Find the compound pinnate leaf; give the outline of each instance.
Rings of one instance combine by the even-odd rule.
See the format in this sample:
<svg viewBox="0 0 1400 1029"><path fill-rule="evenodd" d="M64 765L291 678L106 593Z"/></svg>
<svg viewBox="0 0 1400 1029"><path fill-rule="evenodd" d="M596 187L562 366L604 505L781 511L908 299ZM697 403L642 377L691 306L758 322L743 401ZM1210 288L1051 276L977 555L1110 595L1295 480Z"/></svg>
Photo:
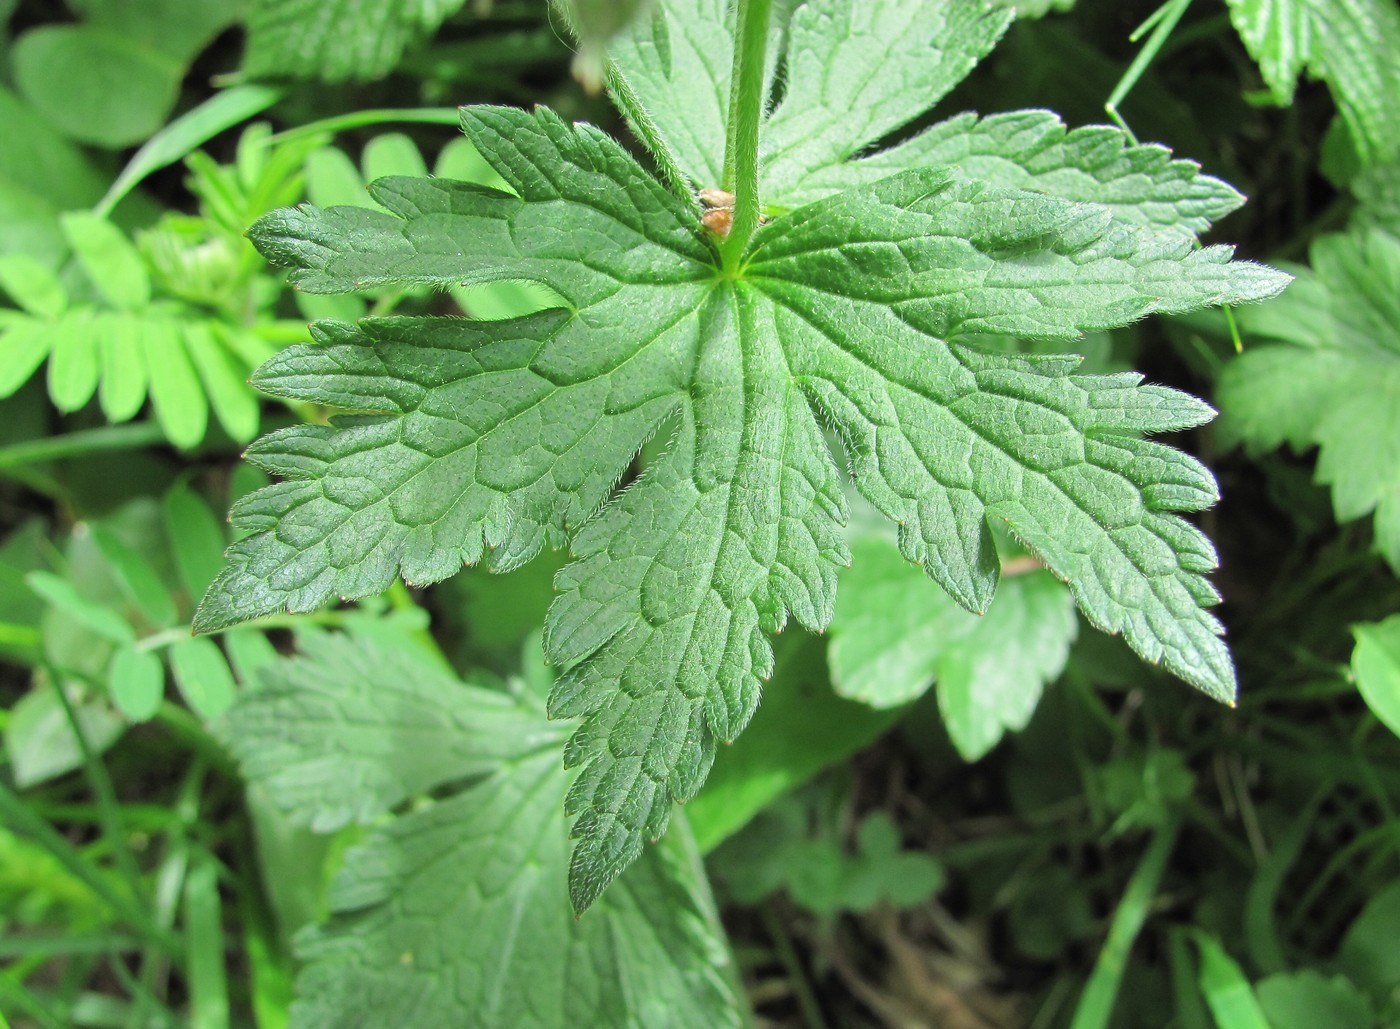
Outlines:
<svg viewBox="0 0 1400 1029"><path fill-rule="evenodd" d="M1234 695L1233 667L1211 616L1213 549L1179 514L1213 502L1215 482L1194 460L1141 436L1200 425L1212 412L1198 401L1131 376L1075 375L1076 357L1028 358L982 352L955 337L989 331L1067 339L1159 312L1259 299L1281 290L1287 276L1230 259L1228 248L1194 249L1188 234L1151 231L1105 207L968 181L944 169L912 169L777 216L755 236L742 265L724 268L692 197L677 196L605 135L545 111L467 108L463 128L509 189L433 180L381 179L372 192L387 213L351 208L280 211L254 226L253 240L306 291L337 292L401 282L447 286L507 280L538 281L562 298L563 308L505 322L399 319L319 326L320 345L291 348L262 368L255 381L274 394L358 412L331 425L284 430L253 446L251 459L285 479L238 504L234 524L252 534L235 545L195 619L200 629L381 590L397 573L427 583L478 559L502 570L571 539L574 553L547 624L546 653L561 670L550 711L583 720L565 754L580 770L567 802L576 819L571 896L580 911L666 826L673 805L698 791L720 741L732 739L751 717L773 660L767 637L791 617L819 629L832 618L836 568L846 563L842 480L821 426L840 432L863 493L902 527L900 547L965 606L981 612L990 602L999 569L987 520L1001 520L1070 585L1089 619L1218 698ZM666 451L620 493L615 492L643 444L659 431Z"/></svg>
<svg viewBox="0 0 1400 1029"><path fill-rule="evenodd" d="M403 649L356 635L307 637L303 656L266 667L263 688L243 694L231 712L227 736L248 777L299 821L325 831L353 819L381 823L348 852L330 891L331 920L298 938L302 972L292 1022L303 1027L385 1024L551 1027L562 1025L739 1025L741 1009L725 967L730 959L691 843L685 833L650 851L585 920L572 918L563 880L552 872L565 863L568 839L561 805L569 780L560 760L565 732L549 724L526 690L516 697L466 684L423 666L404 676ZM384 816L402 801L450 785L450 796L385 822Z"/></svg>
<svg viewBox="0 0 1400 1029"><path fill-rule="evenodd" d="M1244 313L1244 328L1252 335L1279 342L1250 348L1226 368L1218 387L1222 436L1263 451L1287 443L1298 449L1320 447L1316 478L1331 488L1334 509L1339 520L1357 519L1374 511L1377 547L1394 568L1400 567L1400 383L1400 241L1382 230L1359 227L1349 233L1320 238L1311 249L1312 269L1300 271L1297 286L1275 303Z"/></svg>

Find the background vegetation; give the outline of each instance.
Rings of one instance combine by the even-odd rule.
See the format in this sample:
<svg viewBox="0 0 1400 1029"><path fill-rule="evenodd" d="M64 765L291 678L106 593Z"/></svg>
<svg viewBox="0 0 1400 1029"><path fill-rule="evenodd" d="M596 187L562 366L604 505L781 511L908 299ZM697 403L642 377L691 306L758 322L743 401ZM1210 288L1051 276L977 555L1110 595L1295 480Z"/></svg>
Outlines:
<svg viewBox="0 0 1400 1029"><path fill-rule="evenodd" d="M384 3L373 0L0 0L0 931L0 1021L17 1026L322 1025L426 1025L454 999L413 995L405 968L430 967L448 995L506 938L509 921L464 921L461 894L491 892L493 864L539 861L541 884L526 927L536 969L588 967L568 978L507 982L491 1010L460 1011L459 1024L717 1024L730 1019L777 1025L1370 1027L1400 1023L1400 238L1400 9L1390 0L1174 0L1134 39L1152 4L1054 0L1034 7L937 113L1052 108L1071 126L1104 122L1109 99L1135 135L1195 159L1252 198L1217 235L1299 276L1278 301L1237 312L1239 343L1224 314L1153 320L1083 341L1093 368L1130 368L1214 401L1222 419L1174 441L1216 470L1225 500L1201 519L1222 550L1223 616L1240 669L1241 703L1229 711L1140 662L1119 642L1081 624L1058 585L1028 560L983 622L963 614L857 516L831 634L785 633L761 710L660 849L575 925L565 900L561 744L535 717L550 680L537 643L558 555L500 577L477 572L309 616L268 618L212 638L188 635L193 607L219 568L228 506L267 480L238 454L261 431L325 418L327 412L258 395L245 379L317 318L419 312L509 316L546 301L526 285L320 298L292 292L242 236L259 215L294 202L371 205L364 184L387 173L482 179L489 171L455 128L457 103L542 104L629 138L605 99L579 84L597 80L596 52L575 55L542 2ZM505 816L534 790L558 793L541 823L521 828Z"/></svg>

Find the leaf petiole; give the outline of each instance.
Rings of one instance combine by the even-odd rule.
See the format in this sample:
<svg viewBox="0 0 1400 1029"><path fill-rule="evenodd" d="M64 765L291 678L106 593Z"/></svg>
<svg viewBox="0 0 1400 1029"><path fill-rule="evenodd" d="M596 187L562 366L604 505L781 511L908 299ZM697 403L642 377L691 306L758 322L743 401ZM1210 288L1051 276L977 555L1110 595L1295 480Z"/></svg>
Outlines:
<svg viewBox="0 0 1400 1029"><path fill-rule="evenodd" d="M758 185L758 139L765 97L765 59L771 11L771 0L739 0L724 168L723 189L735 196L733 225L720 247L725 271L733 274L759 221L760 207Z"/></svg>

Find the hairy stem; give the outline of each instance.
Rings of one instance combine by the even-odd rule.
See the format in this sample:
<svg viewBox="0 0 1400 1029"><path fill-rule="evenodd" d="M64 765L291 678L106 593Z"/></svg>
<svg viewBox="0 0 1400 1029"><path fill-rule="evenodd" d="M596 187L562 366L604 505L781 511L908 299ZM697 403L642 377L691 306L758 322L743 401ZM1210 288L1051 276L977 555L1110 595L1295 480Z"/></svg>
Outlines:
<svg viewBox="0 0 1400 1029"><path fill-rule="evenodd" d="M771 0L739 0L724 170L724 189L735 196L732 227L721 248L725 268L734 271L758 223L760 208L758 185L758 138L765 97L765 57L769 31Z"/></svg>

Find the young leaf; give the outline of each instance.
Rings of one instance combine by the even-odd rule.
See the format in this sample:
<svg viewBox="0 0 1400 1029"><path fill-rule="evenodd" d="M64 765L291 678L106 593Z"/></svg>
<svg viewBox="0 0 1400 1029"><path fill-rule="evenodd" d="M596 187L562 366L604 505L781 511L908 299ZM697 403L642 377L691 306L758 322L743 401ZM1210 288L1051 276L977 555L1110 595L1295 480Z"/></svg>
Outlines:
<svg viewBox="0 0 1400 1029"><path fill-rule="evenodd" d="M986 754L1008 730L1022 730L1033 714L1045 683L1060 675L1078 626L1069 592L1046 571L1034 570L1003 580L985 617L970 614L898 556L879 534L866 533L852 540L853 568L844 574L830 631L829 661L833 686L840 695L880 708L907 703L936 683L940 711L952 742L965 760L974 761Z"/></svg>
<svg viewBox="0 0 1400 1029"><path fill-rule="evenodd" d="M464 130L510 189L439 180L383 179L372 190L388 214L349 207L275 212L251 230L255 243L306 291L343 292L397 282L445 287L516 278L542 283L563 298L563 308L498 323L397 318L317 327L318 346L295 347L264 365L254 382L275 395L362 412L366 416L275 433L250 448L250 459L286 480L243 500L232 516L251 535L235 544L195 618L200 630L383 590L399 572L412 582L434 582L477 560L502 571L572 537L575 562L561 573L547 628L546 652L563 670L550 705L555 716L585 718L565 757L581 770L567 801L579 839L571 869L574 904L583 910L702 783L719 741L732 740L752 715L773 660L765 635L793 617L815 629L831 620L837 567L845 563L843 483L821 428L832 425L845 443L861 492L902 528L900 547L968 609L986 610L999 570L987 519L1000 519L1071 587L1088 618L1215 697L1233 697L1233 668L1212 615L1214 550L1179 514L1213 502L1215 483L1198 462L1140 436L1191 427L1211 417L1205 404L1130 376L1075 375L1076 358L1006 356L968 346L956 337L989 332L1067 339L1148 315L1272 296L1288 278L1177 234L1149 231L1103 207L965 180L942 168L914 168L805 205L759 229L738 266L721 261L692 197L678 197L596 128L566 125L550 111L464 108ZM868 124L823 130L812 160L838 162L870 141ZM881 125L896 125L912 96L891 82L862 100ZM668 451L621 495L612 494L643 442L664 430ZM908 4L942 24L962 24L941 5ZM790 83L782 109L822 100ZM959 54L991 45L972 31Z"/></svg>
<svg viewBox="0 0 1400 1029"><path fill-rule="evenodd" d="M307 1028L362 1023L547 1027L566 1025L738 1026L740 1008L725 967L730 959L691 843L675 838L649 853L586 920L573 919L563 882L551 872L565 862L567 831L560 809L568 778L560 763L565 733L547 722L528 692L513 697L436 675L403 676L399 654L363 639L326 636L311 641L305 656L265 671L265 687L244 694L231 712L228 736L250 778L302 822L329 828L353 819L380 821L390 807L432 788L454 783L451 796L380 825L348 853L331 890L332 919L299 941L304 967L292 1021Z"/></svg>
<svg viewBox="0 0 1400 1029"><path fill-rule="evenodd" d="M1312 271L1301 270L1296 286L1274 303L1242 315L1245 329L1282 345L1252 347L1227 367L1218 385L1222 436L1263 451L1288 443L1296 448L1320 447L1317 478L1331 487L1334 509L1339 520L1352 520L1374 512L1376 545L1394 569L1400 570L1400 405L1400 295L1400 240L1379 230L1360 229L1319 239L1311 249Z"/></svg>

